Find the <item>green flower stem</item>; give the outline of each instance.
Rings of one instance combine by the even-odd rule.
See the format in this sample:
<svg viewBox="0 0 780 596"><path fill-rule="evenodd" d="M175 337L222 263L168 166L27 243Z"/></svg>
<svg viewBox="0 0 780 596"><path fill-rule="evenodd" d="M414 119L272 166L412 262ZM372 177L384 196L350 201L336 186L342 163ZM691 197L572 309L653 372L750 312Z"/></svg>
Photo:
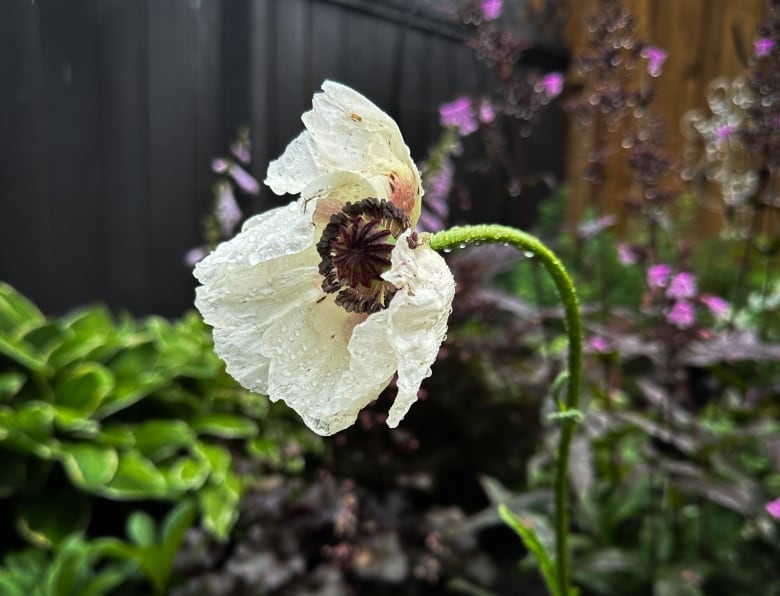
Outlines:
<svg viewBox="0 0 780 596"><path fill-rule="evenodd" d="M568 549L567 545L569 525L568 500L568 469L570 449L575 425L579 419L578 410L582 370L582 352L583 334L578 302L574 285L562 263L550 249L535 237L513 228L497 225L475 225L454 228L433 234L430 239L430 246L436 250L444 250L475 243L495 243L511 245L524 252L531 252L544 266L552 277L564 306L566 326L569 339L568 366L568 378L565 403L558 403L561 428L555 483L556 501L556 550L557 592L562 596L571 595Z"/></svg>

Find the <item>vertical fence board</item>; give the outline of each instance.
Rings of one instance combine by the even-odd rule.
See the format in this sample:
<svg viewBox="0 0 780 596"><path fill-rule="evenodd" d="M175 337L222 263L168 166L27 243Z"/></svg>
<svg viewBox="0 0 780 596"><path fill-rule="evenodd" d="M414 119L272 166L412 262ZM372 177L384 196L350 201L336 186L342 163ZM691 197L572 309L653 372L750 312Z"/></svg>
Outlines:
<svg viewBox="0 0 780 596"><path fill-rule="evenodd" d="M208 160L221 150L213 132L219 115L214 94L220 80L216 62L207 58L210 53L219 52L217 0L186 2L175 0L157 0L149 16L149 101L150 141L149 152L151 213L150 217L152 261L150 265L152 284L158 313L171 314L181 310L183 296L192 292L193 283L190 272L182 265L184 255L200 238L200 219L210 206Z"/></svg>
<svg viewBox="0 0 780 596"><path fill-rule="evenodd" d="M47 256L49 251L47 192L44 143L45 135L44 124L43 85L41 69L41 49L38 21L39 7L29 2L2 2L0 6L0 74L3 82L0 87L0 169L2 184L0 199L0 278L18 287L22 291L36 297L44 297L49 289ZM50 308L52 304L41 301L42 308Z"/></svg>
<svg viewBox="0 0 780 596"><path fill-rule="evenodd" d="M99 92L102 119L101 130L101 163L105 173L101 199L103 216L101 243L111 249L102 252L105 281L104 297L110 304L131 305L139 312L152 312L154 303L149 265L153 260L149 222L150 217L148 148L149 144L148 65L148 1L126 2L122 0L103 1L100 18L99 69L101 75Z"/></svg>
<svg viewBox="0 0 780 596"><path fill-rule="evenodd" d="M273 69L271 47L274 40L275 23L272 18L273 10L270 0L250 0L249 21L251 31L248 61L249 62L250 116L253 161L251 171L259 180L263 180L267 164L270 158L269 144L274 135L273 120L271 116L270 103L273 86L269 83ZM251 207L254 212L273 205L272 194L264 184L259 197Z"/></svg>
<svg viewBox="0 0 780 596"><path fill-rule="evenodd" d="M98 149L99 106L97 100L97 47L95 3L87 0L41 2L39 11L41 32L43 92L45 118L45 170L48 184L47 209L50 251L47 257L51 299L73 304L99 300L100 251L96 249L100 232L102 171L97 165L101 161Z"/></svg>

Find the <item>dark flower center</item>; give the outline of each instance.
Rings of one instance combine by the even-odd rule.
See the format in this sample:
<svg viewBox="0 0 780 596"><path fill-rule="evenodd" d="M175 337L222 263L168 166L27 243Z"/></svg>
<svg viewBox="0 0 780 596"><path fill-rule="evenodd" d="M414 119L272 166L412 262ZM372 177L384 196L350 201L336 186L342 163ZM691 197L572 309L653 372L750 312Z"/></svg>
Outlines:
<svg viewBox="0 0 780 596"><path fill-rule="evenodd" d="M319 272L323 276L322 289L328 293L338 292L335 302L349 312L368 313L376 312L386 307L397 289L380 276L391 267L391 253L400 234L412 225L405 213L388 201L372 198L368 198L354 203L347 203L340 212L332 215L317 245L317 249L321 257Z"/></svg>

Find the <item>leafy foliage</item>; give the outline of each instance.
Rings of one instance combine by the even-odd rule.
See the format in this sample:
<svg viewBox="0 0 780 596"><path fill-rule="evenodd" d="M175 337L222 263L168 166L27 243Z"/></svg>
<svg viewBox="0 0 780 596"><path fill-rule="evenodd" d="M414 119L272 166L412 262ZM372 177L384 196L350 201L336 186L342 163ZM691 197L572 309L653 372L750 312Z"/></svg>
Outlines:
<svg viewBox="0 0 780 596"><path fill-rule="evenodd" d="M250 452L274 469L300 469L304 451L290 458L279 455L285 444L298 440L315 450L318 443L284 418L272 418L267 398L242 391L227 374L211 348L210 333L194 313L173 324L155 316L140 322L124 316L117 321L102 307L84 309L58 319L44 317L33 305L7 285L0 285L0 452L4 463L0 479L0 498L4 501L0 518L7 544L15 544L13 527L27 542L56 551L55 562L72 550L105 554L107 547L73 542L73 536L85 531L119 533L126 504L179 503L158 532L152 514L138 509L127 518L131 543L113 541L109 554L138 562L140 569L160 592L167 583L175 550L186 528L200 516L200 523L214 536L225 541L236 520L237 506L246 482L232 466L234 450ZM158 515L170 506L151 506Z"/></svg>

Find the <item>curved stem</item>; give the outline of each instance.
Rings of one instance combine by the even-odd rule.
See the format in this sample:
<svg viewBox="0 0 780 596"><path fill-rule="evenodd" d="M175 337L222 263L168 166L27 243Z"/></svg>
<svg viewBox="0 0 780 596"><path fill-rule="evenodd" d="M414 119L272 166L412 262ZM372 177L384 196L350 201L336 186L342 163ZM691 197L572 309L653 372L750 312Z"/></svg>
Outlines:
<svg viewBox="0 0 780 596"><path fill-rule="evenodd" d="M513 228L497 225L475 225L452 228L435 234L430 238L430 247L439 250L477 243L498 243L511 245L522 251L530 251L538 258L553 279L564 307L566 327L569 339L567 392L565 404L558 404L561 414L578 409L582 370L582 353L583 333L578 301L573 283L562 263L550 249L535 237ZM567 544L569 525L568 500L568 467L570 450L576 418L563 416L561 420L561 429L556 472L555 490L556 496L556 548L557 592L562 596L566 596L571 593L568 548Z"/></svg>

